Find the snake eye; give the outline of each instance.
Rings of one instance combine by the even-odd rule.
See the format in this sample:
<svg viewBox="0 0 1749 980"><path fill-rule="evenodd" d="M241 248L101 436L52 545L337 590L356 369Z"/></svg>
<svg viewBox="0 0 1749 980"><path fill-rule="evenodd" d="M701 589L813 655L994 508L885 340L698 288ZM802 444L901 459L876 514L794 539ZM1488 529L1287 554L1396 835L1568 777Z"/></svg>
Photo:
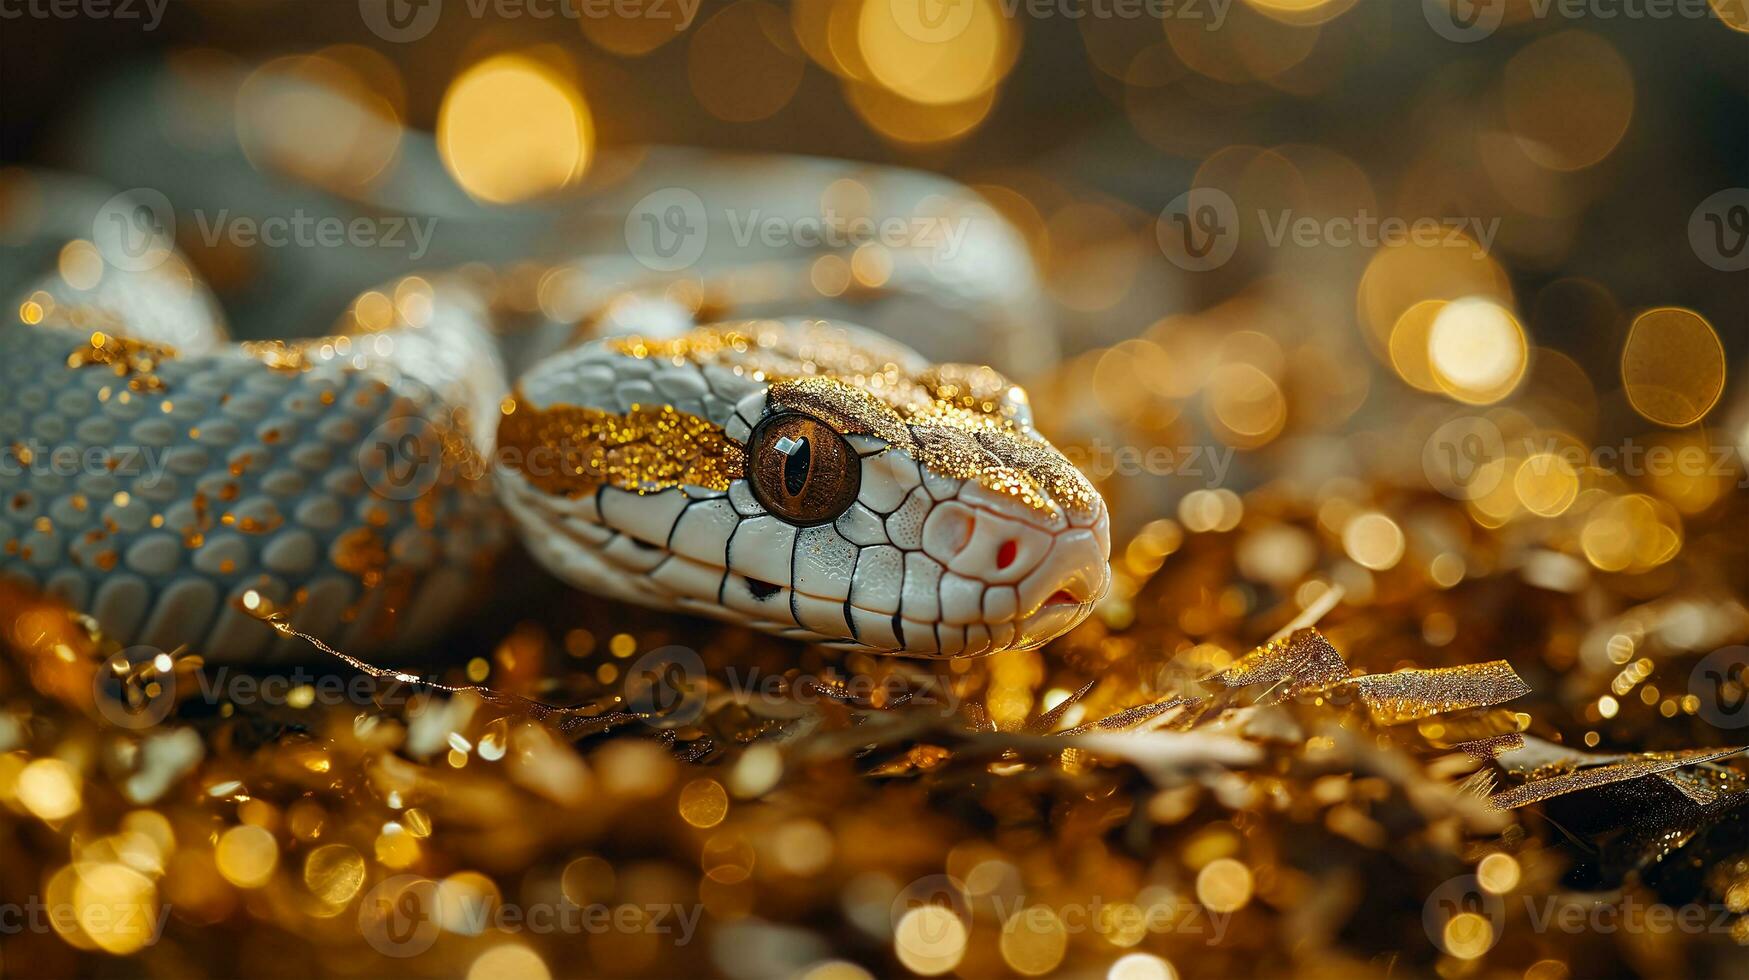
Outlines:
<svg viewBox="0 0 1749 980"><path fill-rule="evenodd" d="M788 523L807 527L834 521L858 498L861 476L861 460L842 435L822 421L803 413L789 412L769 416L752 432L749 442L752 487L755 498L768 512Z"/></svg>

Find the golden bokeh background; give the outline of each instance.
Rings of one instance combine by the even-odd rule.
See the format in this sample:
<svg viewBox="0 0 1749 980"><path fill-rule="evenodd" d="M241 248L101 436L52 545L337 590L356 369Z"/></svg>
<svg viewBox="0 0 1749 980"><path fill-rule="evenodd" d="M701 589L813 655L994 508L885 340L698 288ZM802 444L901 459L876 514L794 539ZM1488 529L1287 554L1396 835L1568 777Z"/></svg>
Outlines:
<svg viewBox="0 0 1749 980"><path fill-rule="evenodd" d="M1546 827L1455 804L1429 817L1436 779L1394 757L1364 769L1377 730L1344 722L1256 777L1154 785L1146 756L1115 777L1075 748L1034 769L1023 737L1089 724L1228 667L1294 615L1341 596L1327 633L1368 671L1508 659L1537 694L1490 720L1576 749L1621 752L1731 743L1684 680L1703 653L1749 639L1749 292L1728 207L1708 225L1702 203L1749 182L1749 16L1736 0L1711 0L1707 17L1646 21L1544 15L1534 0L1499 0L1489 37L1451 41L1441 0L1246 0L1172 5L1179 16L1065 16L1084 4L995 0L704 0L643 0L564 17L554 3L447 4L414 38L384 36L352 0L178 0L159 28L35 18L0 22L0 207L13 229L47 220L29 166L59 166L132 187L133 160L79 156L75 135L123 65L166 66L162 85L222 86L212 114L171 113L155 123L191 159L233 134L253 167L358 201L402 187L410 134L431 134L455 199L528 213L626 182L647 143L840 157L936 170L976 188L1023 235L1063 357L1027 379L1041 428L1089 469L1114 511L1114 589L1090 623L1053 647L939 670L978 705L978 724L866 761L759 740L779 723L738 716L710 733L728 748L699 766L656 739L607 739L581 752L550 730L459 696L421 721L345 710L252 722L231 717L121 741L63 704L78 640L51 612L18 599L8 645L27 651L0 691L0 889L78 911L43 934L0 935L0 973L195 975L662 976L1080 975L1135 980L1248 974L1564 978L1699 975L1749 944L1749 852L1696 872L1735 916L1723 955L1661 937L1591 937L1568 948L1470 909L1421 934L1422 887L1463 871L1494 897L1557 889L1568 866ZM630 658L672 641L704 646L714 668L755 658L793 676L795 652L566 594L548 582L509 599L444 647L453 676L534 695L614 693ZM571 944L480 928L468 910L511 901L689 901L704 909L715 943L675 950L634 929ZM441 936L433 956L390 962L360 944L364 896L427 907ZM1206 270L1181 265L1172 202L1199 191L1231 203L1230 256ZM226 301L254 302L268 259L232 250L191 248L189 260ZM1223 943L1148 931L1133 918L1169 897L1233 919ZM821 294L885 283L894 259L876 246L813 267ZM346 307L363 326L424 316L430 287L413 277ZM89 289L105 274L97 247L81 238L54 253L62 280ZM980 912L928 900L894 911L908 881L941 874ZM562 276L517 269L530 308L569 314ZM870 188L843 180L820 203L867 212ZM1448 749L1459 737L1430 720L1394 736ZM996 732L1017 739L966 764L954 751ZM127 914L174 910L168 942ZM45 291L16 310L25 325L54 313ZM1092 925L1064 912L1101 901ZM883 678L910 668L854 662Z"/></svg>

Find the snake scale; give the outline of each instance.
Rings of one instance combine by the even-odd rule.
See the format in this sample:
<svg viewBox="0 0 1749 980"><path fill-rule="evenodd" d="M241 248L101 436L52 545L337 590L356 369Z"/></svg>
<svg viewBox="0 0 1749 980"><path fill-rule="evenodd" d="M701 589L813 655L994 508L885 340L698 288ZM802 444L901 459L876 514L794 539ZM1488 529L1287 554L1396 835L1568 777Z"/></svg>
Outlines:
<svg viewBox="0 0 1749 980"><path fill-rule="evenodd" d="M473 265L399 276L353 300L334 333L234 341L201 278L167 241L151 266L121 261L100 242L75 241L56 272L28 284L0 336L0 575L43 589L88 613L119 642L163 649L188 646L218 661L259 662L286 643L243 606L266 599L298 629L360 653L409 646L438 634L491 583L495 559L513 535L552 573L574 586L630 602L736 622L788 637L899 655L952 658L1040 645L1082 621L1109 585L1107 508L1086 478L1036 430L1024 391L991 367L932 362L890 337L820 313L824 298L771 285L817 274L818 254L701 264L663 276L611 255L568 260L586 298L574 318L506 313L502 270ZM901 256L860 310L878 316L884 304L937 299L899 314L914 319L967 302L930 295L942 281L989 274L931 264L917 288Z"/></svg>

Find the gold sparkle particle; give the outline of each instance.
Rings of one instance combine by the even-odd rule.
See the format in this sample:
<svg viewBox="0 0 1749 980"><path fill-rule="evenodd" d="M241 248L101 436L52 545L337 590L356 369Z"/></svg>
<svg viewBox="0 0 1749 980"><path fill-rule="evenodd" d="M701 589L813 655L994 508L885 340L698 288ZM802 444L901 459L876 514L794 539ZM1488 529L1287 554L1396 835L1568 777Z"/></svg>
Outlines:
<svg viewBox="0 0 1749 980"><path fill-rule="evenodd" d="M277 340L244 342L240 346L245 353L273 370L291 373L308 371L315 366L316 359L313 355L325 340L319 338L313 340L288 342Z"/></svg>
<svg viewBox="0 0 1749 980"><path fill-rule="evenodd" d="M138 391L163 391L164 385L155 373L160 361L176 357L176 350L171 347L95 331L88 338L85 346L76 349L67 356L67 367L75 369L96 365L108 365L117 377L130 377L129 388Z"/></svg>

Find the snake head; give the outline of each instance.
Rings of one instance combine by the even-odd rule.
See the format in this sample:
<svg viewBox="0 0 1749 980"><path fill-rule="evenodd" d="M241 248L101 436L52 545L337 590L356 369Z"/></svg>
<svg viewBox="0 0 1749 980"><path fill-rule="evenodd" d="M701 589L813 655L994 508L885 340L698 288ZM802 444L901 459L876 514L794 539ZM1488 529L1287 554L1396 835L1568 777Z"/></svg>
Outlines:
<svg viewBox="0 0 1749 980"><path fill-rule="evenodd" d="M581 587L650 605L694 612L837 646L919 657L971 656L1039 646L1085 620L1110 583L1107 507L1082 474L1033 429L1023 392L988 368L924 365L914 353L852 328L769 322L713 328L671 342L604 340L555 357L525 374L515 409L500 423L499 490L535 555L555 573Z"/></svg>

